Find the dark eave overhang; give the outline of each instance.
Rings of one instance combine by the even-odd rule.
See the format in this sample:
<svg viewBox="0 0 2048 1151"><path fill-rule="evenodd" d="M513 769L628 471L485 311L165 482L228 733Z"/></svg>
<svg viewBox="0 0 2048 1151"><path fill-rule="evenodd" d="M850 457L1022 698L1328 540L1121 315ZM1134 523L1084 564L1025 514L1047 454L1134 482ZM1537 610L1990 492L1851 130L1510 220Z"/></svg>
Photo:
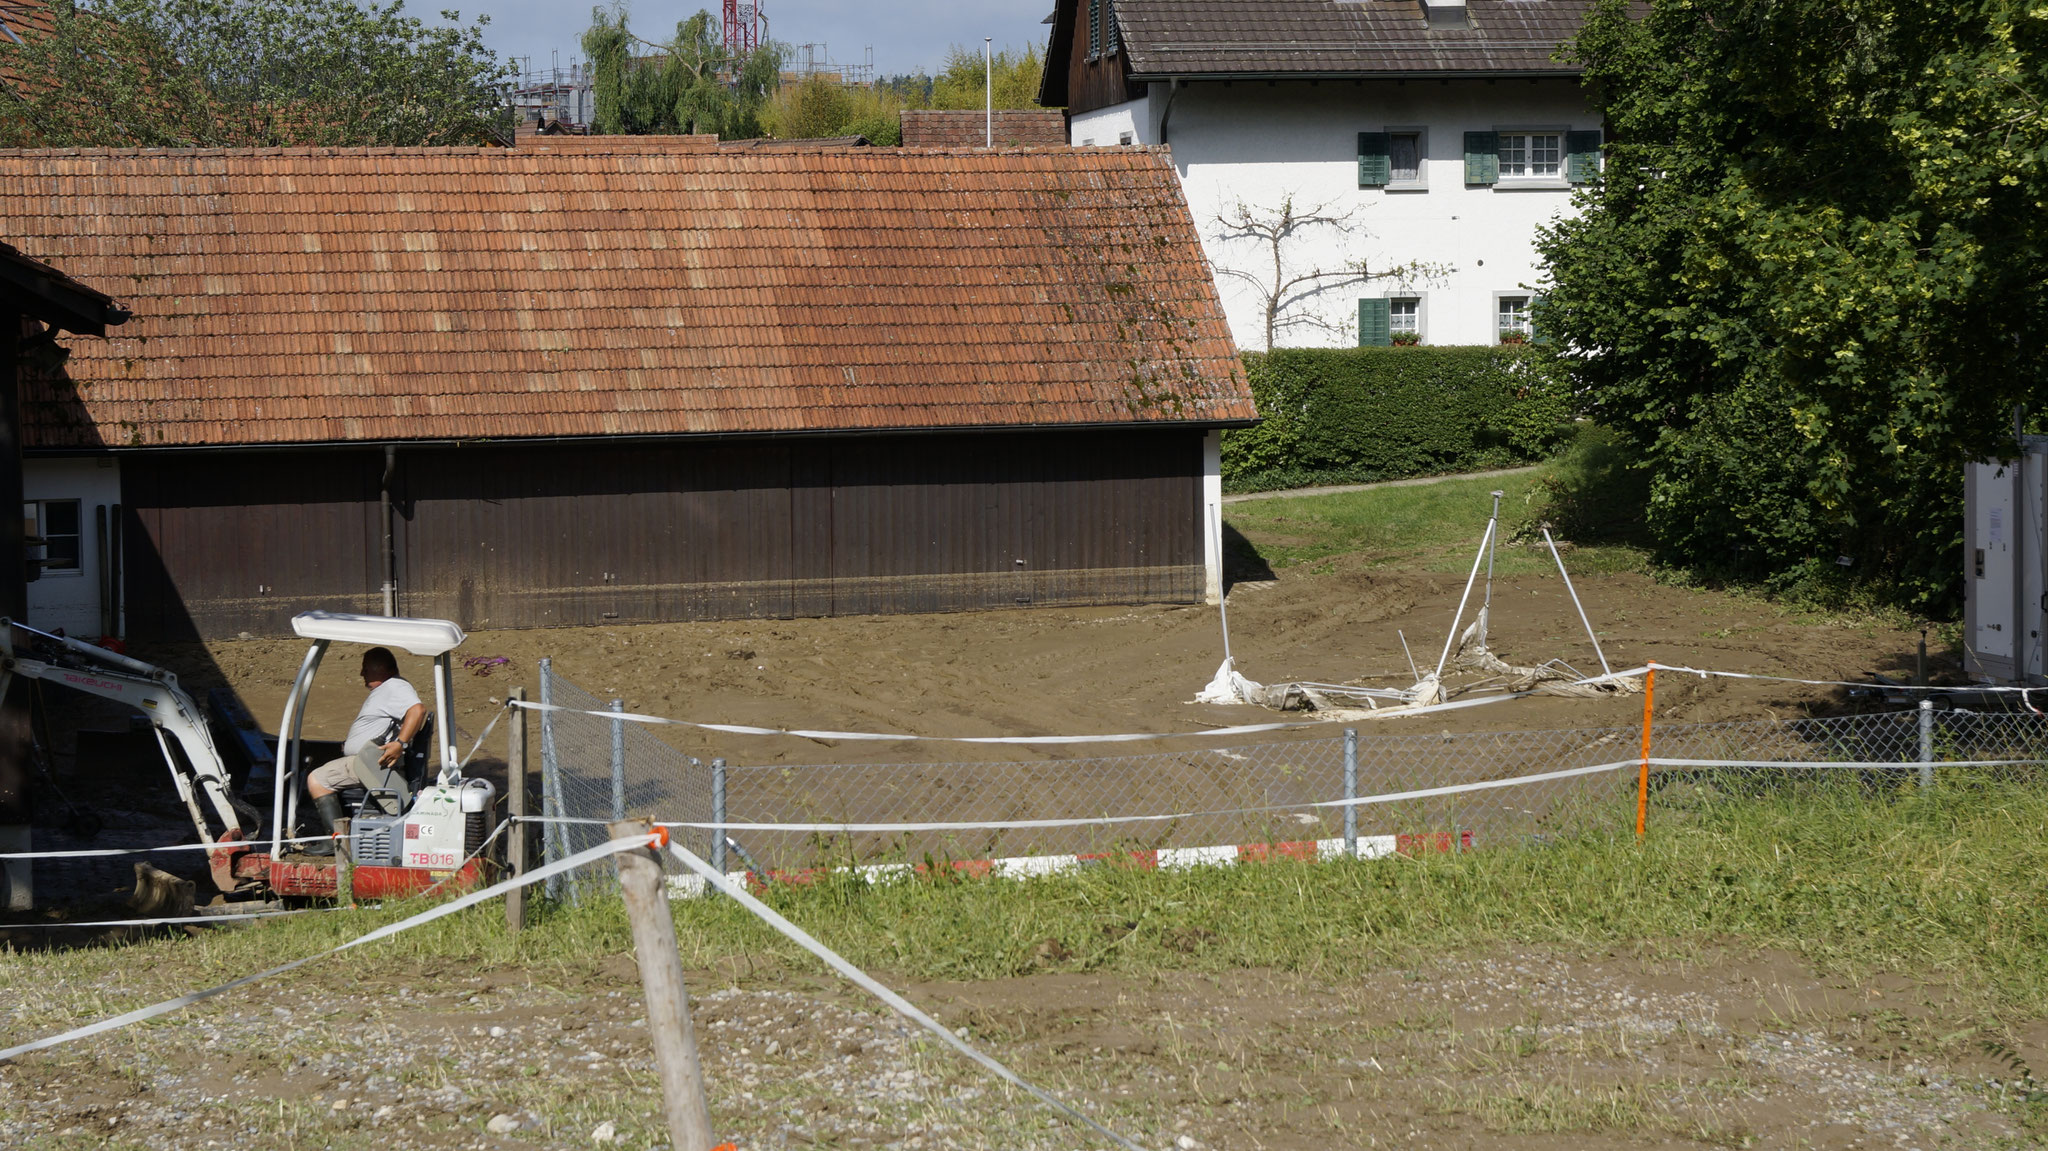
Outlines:
<svg viewBox="0 0 2048 1151"><path fill-rule="evenodd" d="M131 315L110 297L84 285L51 266L26 255L10 245L0 242L0 308L28 315L53 328L85 335L104 336L106 327L123 324Z"/></svg>

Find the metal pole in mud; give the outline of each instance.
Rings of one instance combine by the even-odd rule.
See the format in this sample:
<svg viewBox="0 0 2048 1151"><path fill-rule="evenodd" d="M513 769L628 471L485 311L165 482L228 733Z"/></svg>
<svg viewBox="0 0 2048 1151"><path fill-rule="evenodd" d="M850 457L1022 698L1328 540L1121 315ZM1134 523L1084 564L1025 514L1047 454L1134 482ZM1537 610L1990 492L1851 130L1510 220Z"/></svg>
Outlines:
<svg viewBox="0 0 2048 1151"><path fill-rule="evenodd" d="M1605 675L1612 675L1612 669L1605 657L1593 628L1567 572L1555 543L1547 527L1542 532L1565 585L1600 662Z"/></svg>
<svg viewBox="0 0 2048 1151"><path fill-rule="evenodd" d="M552 863L566 856L565 826L558 821L566 815L561 796L559 763L555 737L554 711L548 709L553 703L551 659L544 657L538 661L540 701L543 708L540 714L543 815L552 821L543 824L544 863ZM556 900L561 897L562 879L558 874L546 879L545 890L549 899Z"/></svg>
<svg viewBox="0 0 2048 1151"><path fill-rule="evenodd" d="M1486 566L1486 582L1483 602L1478 618L1478 630L1479 646L1482 651L1488 650L1488 638L1490 627L1490 610L1497 544L1497 526L1500 502L1505 493L1499 489L1491 492L1493 507L1489 522L1489 544Z"/></svg>
<svg viewBox="0 0 2048 1151"><path fill-rule="evenodd" d="M1922 788L1930 788L1934 785L1933 748L1933 700L1924 698L1919 704L1918 720L1919 738L1919 783Z"/></svg>
<svg viewBox="0 0 2048 1151"><path fill-rule="evenodd" d="M1357 730L1348 727L1343 733L1343 798L1348 801L1357 799ZM1346 854L1353 859L1358 858L1357 831L1357 809L1355 805L1347 804L1344 810L1344 841Z"/></svg>
<svg viewBox="0 0 2048 1151"><path fill-rule="evenodd" d="M1219 577L1219 608L1224 652L1226 661L1231 660L1231 652L1227 605L1228 588ZM1212 518L1220 570L1222 566L1223 542L1220 508L1213 508Z"/></svg>
<svg viewBox="0 0 2048 1151"><path fill-rule="evenodd" d="M507 734L507 791L508 817L512 822L508 832L507 854L511 873L514 877L524 875L527 870L529 831L532 825L524 821L530 813L528 806L529 769L527 754L527 710L516 705L526 702L525 687L512 687L508 693L508 702L514 706ZM513 887L506 895L505 906L508 930L516 933L526 927L526 886Z"/></svg>
<svg viewBox="0 0 2048 1151"><path fill-rule="evenodd" d="M727 812L727 777L726 762L722 757L713 759L711 764L712 820L713 825L710 861L714 869L721 874L726 873L726 859L727 851L725 823Z"/></svg>
<svg viewBox="0 0 2048 1151"><path fill-rule="evenodd" d="M675 1151L710 1151L715 1141L706 1100L702 1070L695 1041L671 908L666 894L663 866L652 848L619 852L614 856L623 899L629 917L643 988L646 1020L660 1079L670 1139ZM611 839L646 839L654 833L651 821L616 821L609 826Z"/></svg>
<svg viewBox="0 0 2048 1151"><path fill-rule="evenodd" d="M615 718L611 723L611 757L612 817L615 821L625 819L625 720ZM620 699L612 699L610 703L610 711L621 714L624 710L624 702Z"/></svg>

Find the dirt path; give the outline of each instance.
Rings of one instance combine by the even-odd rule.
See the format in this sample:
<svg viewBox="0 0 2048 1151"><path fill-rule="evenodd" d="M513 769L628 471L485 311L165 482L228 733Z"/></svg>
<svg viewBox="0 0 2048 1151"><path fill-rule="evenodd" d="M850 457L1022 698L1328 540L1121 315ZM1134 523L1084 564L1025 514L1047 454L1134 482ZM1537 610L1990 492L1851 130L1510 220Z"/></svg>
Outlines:
<svg viewBox="0 0 2048 1151"><path fill-rule="evenodd" d="M1061 972L976 984L910 984L906 993L1021 1073L1069 1097L1148 1147L1322 1151L1327 1148L1614 1149L1649 1147L1982 1148L2019 1145L2023 1131L1991 1105L1989 1060L1943 1057L1920 1038L1950 1028L1948 989L1890 978L1863 983L1818 979L1794 959L1738 949L1668 950L1650 946L1633 955L1578 955L1509 948L1334 983L1279 972L1165 973L1143 977ZM224 1146L330 1148L586 1148L606 1123L625 1147L665 1146L633 969L624 956L549 972L447 968L357 975L333 963L209 1003L138 1030L28 1057L0 1070L0 1145L23 1148L126 1146L181 1151ZM803 973L693 972L715 1123L744 1148L1071 1149L1077 1137L961 1060L922 1042L840 986ZM13 1033L75 987L42 986L19 994Z"/></svg>
<svg viewBox="0 0 2048 1151"><path fill-rule="evenodd" d="M1473 480L1524 475L1540 470L1540 464L1525 467L1468 473L1458 473L1358 484L1309 487L1224 495L1222 503L1229 504L1278 498L1338 494L1392 488L1430 485L1456 480Z"/></svg>

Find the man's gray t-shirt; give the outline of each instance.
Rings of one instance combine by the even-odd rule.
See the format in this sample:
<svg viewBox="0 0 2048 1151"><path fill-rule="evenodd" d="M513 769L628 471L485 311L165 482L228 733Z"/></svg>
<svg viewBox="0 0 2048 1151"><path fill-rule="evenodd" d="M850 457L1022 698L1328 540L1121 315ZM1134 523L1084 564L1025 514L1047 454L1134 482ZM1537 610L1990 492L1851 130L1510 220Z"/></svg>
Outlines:
<svg viewBox="0 0 2048 1151"><path fill-rule="evenodd" d="M369 693L349 730L343 745L343 756L354 756L371 745L389 742L395 738L406 713L422 701L412 686L402 678L394 677L381 683Z"/></svg>

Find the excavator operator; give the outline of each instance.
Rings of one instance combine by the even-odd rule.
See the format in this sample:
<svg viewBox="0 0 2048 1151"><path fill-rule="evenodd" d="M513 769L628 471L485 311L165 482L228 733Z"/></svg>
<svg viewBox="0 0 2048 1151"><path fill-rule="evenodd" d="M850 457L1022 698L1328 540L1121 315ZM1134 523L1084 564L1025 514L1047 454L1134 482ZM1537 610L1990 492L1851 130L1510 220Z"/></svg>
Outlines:
<svg viewBox="0 0 2048 1151"><path fill-rule="evenodd" d="M402 766L404 750L421 729L427 712L415 689L400 676L395 656L388 648L374 647L363 654L360 674L369 692L343 743L343 756L317 768L308 776L307 789L319 819L331 834L346 814L339 792L356 788L393 790L398 794L401 811L409 798ZM332 840L302 846L306 854L327 855L335 850Z"/></svg>

